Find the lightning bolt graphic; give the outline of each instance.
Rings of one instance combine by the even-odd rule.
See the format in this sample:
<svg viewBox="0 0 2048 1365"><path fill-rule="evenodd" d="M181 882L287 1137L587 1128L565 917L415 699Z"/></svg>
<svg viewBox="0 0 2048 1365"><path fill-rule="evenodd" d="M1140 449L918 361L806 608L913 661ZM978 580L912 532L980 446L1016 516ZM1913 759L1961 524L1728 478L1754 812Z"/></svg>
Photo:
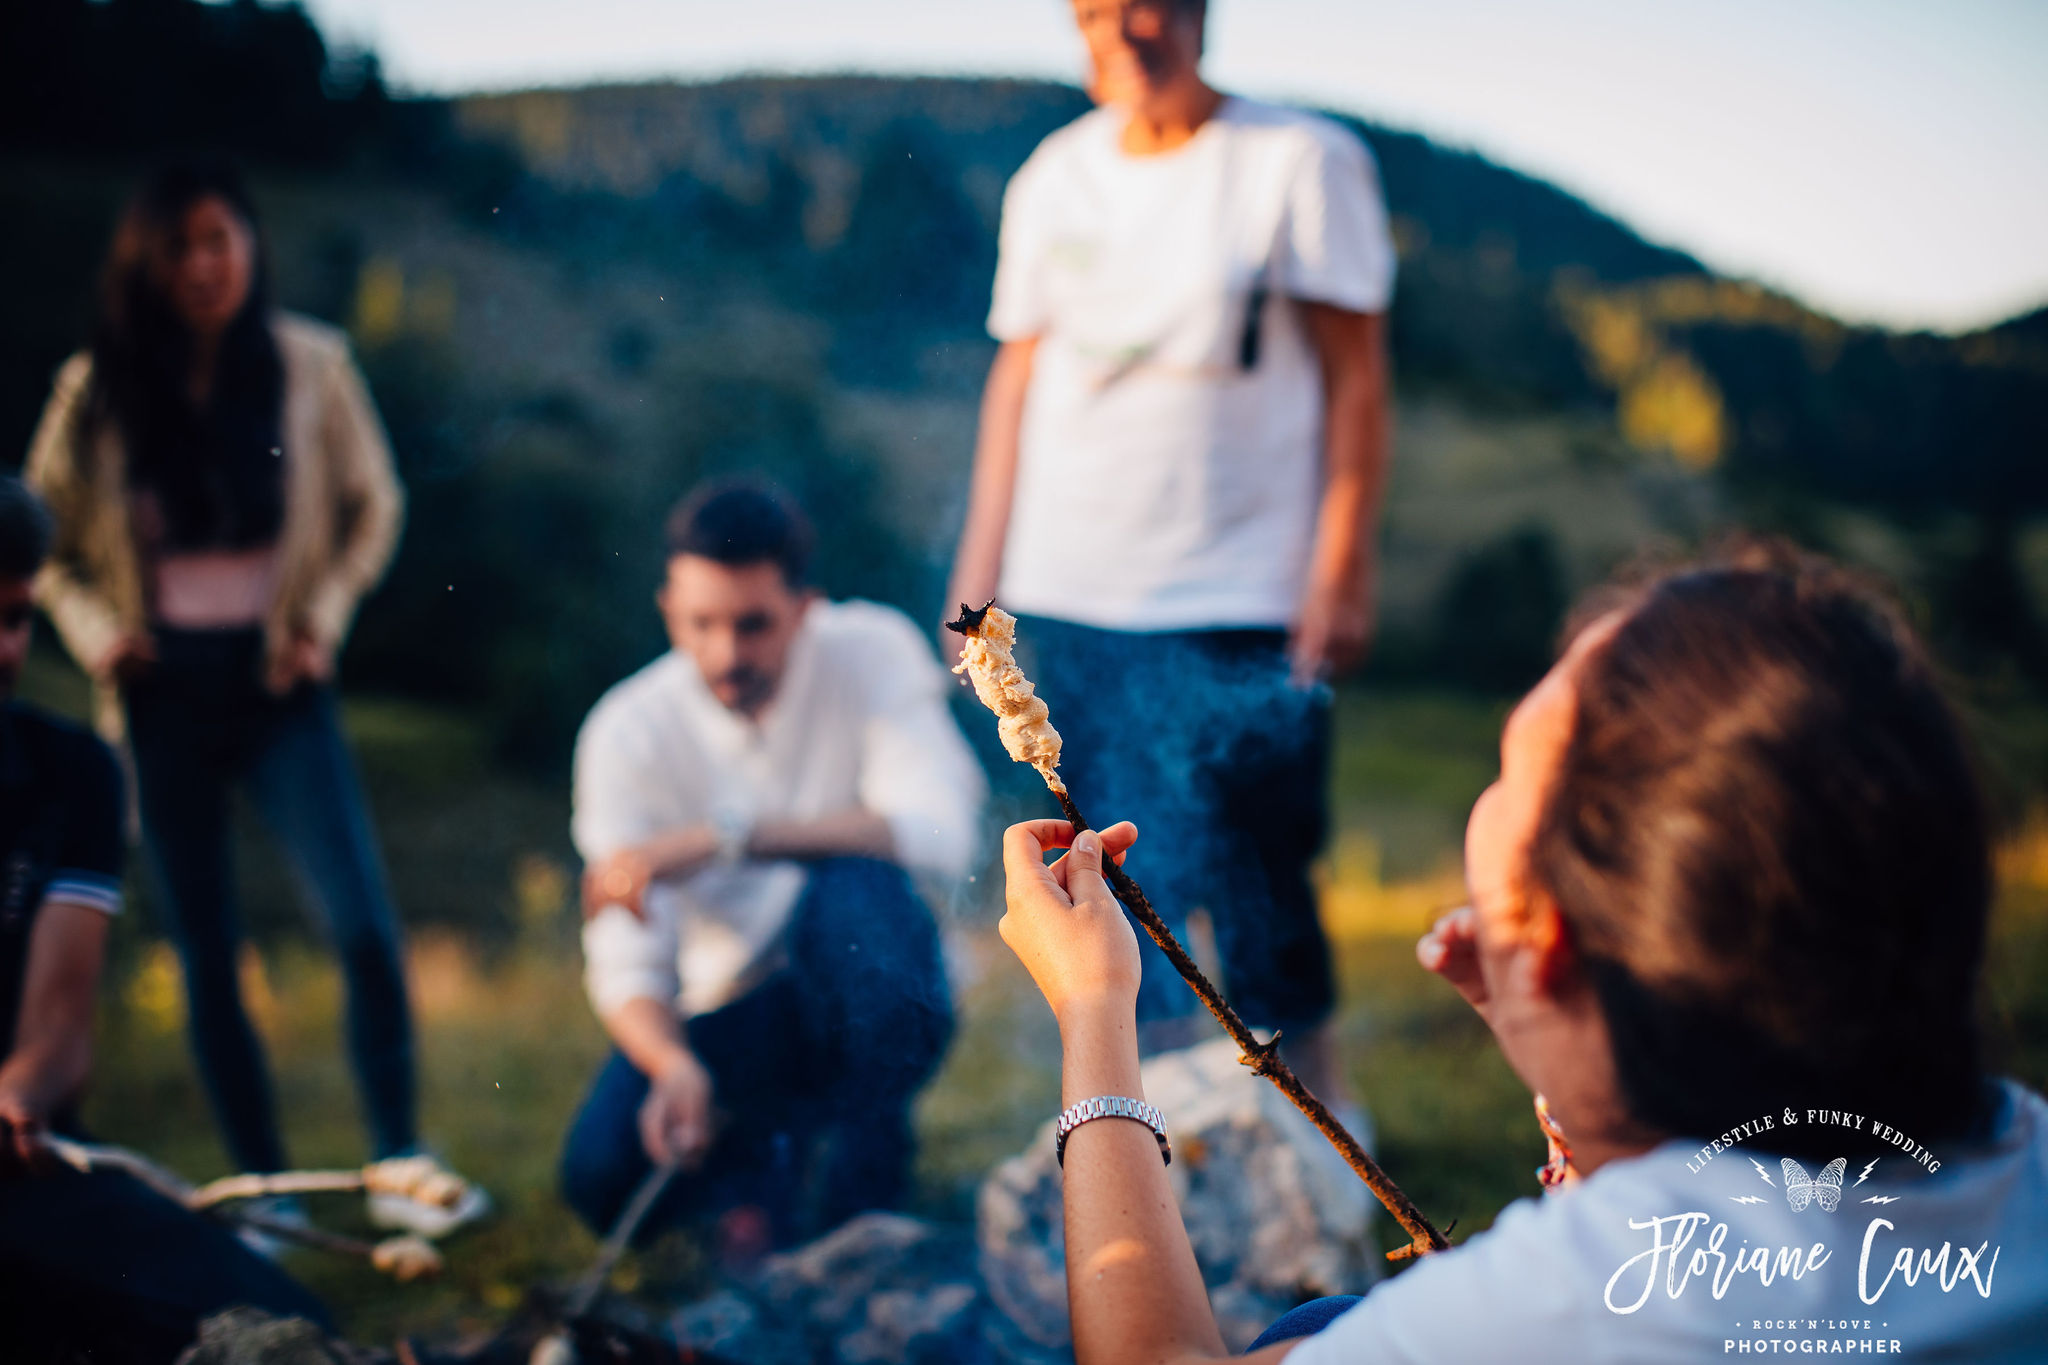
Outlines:
<svg viewBox="0 0 2048 1365"><path fill-rule="evenodd" d="M1860 1185L1869 1177L1870 1173L1882 1158L1877 1158L1869 1162L1860 1174L1854 1185Z"/></svg>
<svg viewBox="0 0 2048 1365"><path fill-rule="evenodd" d="M1772 1185L1775 1189L1775 1184L1761 1163L1752 1157L1751 1160L1758 1173L1767 1185Z"/></svg>
<svg viewBox="0 0 2048 1365"><path fill-rule="evenodd" d="M1732 1202L1745 1205L1758 1205L1765 1204L1765 1200L1757 1196L1730 1197Z"/></svg>
<svg viewBox="0 0 2048 1365"><path fill-rule="evenodd" d="M1888 1204L1892 1202L1897 1202L1899 1197L1895 1196L1870 1196L1861 1201L1867 1204Z"/></svg>

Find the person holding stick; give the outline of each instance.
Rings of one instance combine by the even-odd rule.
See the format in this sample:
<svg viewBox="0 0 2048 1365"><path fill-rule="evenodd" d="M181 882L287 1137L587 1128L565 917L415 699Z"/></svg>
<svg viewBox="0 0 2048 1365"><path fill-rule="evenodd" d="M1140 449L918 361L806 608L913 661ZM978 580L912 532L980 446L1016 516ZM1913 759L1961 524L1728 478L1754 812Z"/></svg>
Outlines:
<svg viewBox="0 0 2048 1365"><path fill-rule="evenodd" d="M735 481L704 486L671 513L659 606L673 649L605 694L576 742L573 833L584 860L584 945L588 994L615 1048L574 1121L560 1163L564 1198L594 1230L611 1230L656 1167L680 1168L640 1223L643 1237L695 1217L715 1222L721 1252L736 1262L869 1209L894 1207L906 1191L914 1147L910 1103L937 1066L952 1032L952 1010L936 925L909 874L956 878L967 872L986 783L947 709L946 678L917 628L899 612L866 601L824 602L808 581L811 531L804 514L772 487Z"/></svg>
<svg viewBox="0 0 2048 1365"><path fill-rule="evenodd" d="M1420 940L1417 956L1470 1001L1569 1141L1574 1177L1455 1248L1430 1254L1365 1297L1307 1303L1249 1345L1249 1360L1298 1364L1625 1360L1637 1365L1807 1350L1995 1362L2038 1360L2048 1316L2048 1101L1988 1075L1975 1006L1992 887L1987 817L1962 732L1921 647L1893 607L1831 566L1777 547L1755 546L1592 599L1560 661L1509 717L1501 739L1501 775L1474 806L1465 841L1470 907L1449 914ZM1061 1030L1066 1261L1077 1362L1182 1364L1227 1358L1162 1164L1158 1116L1143 1109L1136 1041L1138 946L1103 874L1139 841L1129 822L1096 833L1048 819L1014 826L1005 837L1008 909L1000 930L1052 1005Z"/></svg>
<svg viewBox="0 0 2048 1365"><path fill-rule="evenodd" d="M1361 662L1372 632L1377 525L1388 452L1385 324L1396 260L1370 150L1332 121L1219 92L1201 78L1205 0L1074 0L1073 13L1093 66L1088 91L1101 107L1045 139L1006 191L989 329L1001 344L986 383L969 502L946 603L998 601L1024 619L1044 694L1075 743L1069 775L1084 803L1128 815L1180 858L1138 854L1160 906L1207 909L1224 979L1250 1025L1282 1031L1288 1058L1314 1088L1336 1101L1345 1090L1326 1023L1335 997L1309 869L1324 842L1331 679ZM1148 942L1138 1010L1147 1050L1185 1045L1200 1035L1193 1004ZM1178 725L1160 728L1162 693Z"/></svg>
<svg viewBox="0 0 2048 1365"><path fill-rule="evenodd" d="M0 867L0 1187L0 1337L11 1359L169 1362L186 1348L203 1316L241 1302L326 1323L325 1310L308 1291L243 1245L228 1227L200 1217L122 1173L73 1171L51 1157L50 1140L82 1136L77 1112L92 1066L93 1026L110 923L122 911L124 848L122 774L113 753L86 730L11 699L33 635L32 581L47 556L52 532L48 512L18 480L0 477Z"/></svg>

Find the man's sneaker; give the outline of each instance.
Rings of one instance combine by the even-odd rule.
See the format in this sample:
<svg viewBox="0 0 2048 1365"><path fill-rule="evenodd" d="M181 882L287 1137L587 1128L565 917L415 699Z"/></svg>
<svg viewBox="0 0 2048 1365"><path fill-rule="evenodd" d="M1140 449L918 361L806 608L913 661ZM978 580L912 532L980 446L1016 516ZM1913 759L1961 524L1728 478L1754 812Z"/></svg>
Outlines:
<svg viewBox="0 0 2048 1365"><path fill-rule="evenodd" d="M241 1219L237 1215L248 1214L265 1224L302 1229L312 1228L312 1224L300 1199L287 1195L273 1195L238 1202L228 1206L227 1212L233 1223L236 1237L251 1251L266 1260L276 1262L283 1252L298 1244L287 1236Z"/></svg>
<svg viewBox="0 0 2048 1365"><path fill-rule="evenodd" d="M378 1228L408 1232L431 1240L444 1237L461 1227L486 1217L493 1207L484 1189L452 1172L431 1155L417 1154L383 1160L365 1169L369 1221Z"/></svg>

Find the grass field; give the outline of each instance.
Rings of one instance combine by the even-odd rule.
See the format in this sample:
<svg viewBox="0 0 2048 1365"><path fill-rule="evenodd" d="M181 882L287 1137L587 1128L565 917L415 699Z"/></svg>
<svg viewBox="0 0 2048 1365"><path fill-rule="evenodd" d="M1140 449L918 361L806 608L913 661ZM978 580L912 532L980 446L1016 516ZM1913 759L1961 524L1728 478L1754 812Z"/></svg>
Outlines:
<svg viewBox="0 0 2048 1365"><path fill-rule="evenodd" d="M580 992L561 791L494 773L458 719L401 705L357 703L349 711L402 902L413 925L409 964L419 1019L424 1130L449 1161L490 1188L499 1216L448 1244L448 1273L435 1283L397 1288L358 1265L296 1252L291 1266L336 1306L352 1336L375 1344L407 1332L447 1342L501 1322L534 1283L567 1281L587 1263L595 1244L553 1196L553 1165L565 1124L605 1046ZM1325 914L1338 948L1344 1004L1339 1021L1356 1081L1376 1115L1383 1164L1440 1225L1456 1218L1460 1236L1484 1228L1507 1200L1532 1194L1542 1147L1523 1092L1465 1006L1413 963L1414 935L1461 894L1455 866L1465 808L1492 774L1501 705L1452 697L1355 693L1344 698ZM1050 1015L993 933L995 882L985 874L949 916L963 1024L945 1070L922 1099L918 1213L966 1221L979 1174L1026 1143L1055 1106L1057 1049ZM339 991L276 864L251 841L247 899L258 942L246 965L246 994L269 1043L292 1154L301 1165L357 1163L365 1142L339 1040ZM136 1146L194 1178L225 1171L186 1051L176 959L152 933L145 893L141 912L123 921L105 1003L100 1069L87 1117L101 1137ZM2039 1087L2048 1081L2048 828L2032 829L2012 846L1987 999L2003 1066ZM703 1281L694 1247L676 1238L625 1265L618 1282L655 1301L673 1300ZM349 1227L357 1209L346 1200L315 1211L323 1221Z"/></svg>

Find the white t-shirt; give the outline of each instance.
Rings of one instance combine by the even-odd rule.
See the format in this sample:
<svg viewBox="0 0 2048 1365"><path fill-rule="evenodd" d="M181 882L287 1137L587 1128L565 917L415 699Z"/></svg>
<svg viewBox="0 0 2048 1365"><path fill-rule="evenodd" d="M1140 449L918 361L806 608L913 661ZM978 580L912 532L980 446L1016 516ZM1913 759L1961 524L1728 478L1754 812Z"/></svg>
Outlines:
<svg viewBox="0 0 2048 1365"><path fill-rule="evenodd" d="M1121 150L1122 112L1099 108L1046 138L1012 180L1005 196L990 332L1001 341L1039 338L1021 431L1020 461L999 593L1009 609L1120 629L1286 626L1298 608L1320 490L1323 397L1319 366L1295 301L1307 300L1361 313L1383 312L1390 298L1396 261L1372 156L1356 135L1322 117L1232 97L1183 146L1164 154L1132 157ZM1246 370L1241 355L1253 298L1261 293L1256 363Z"/></svg>
<svg viewBox="0 0 2048 1365"><path fill-rule="evenodd" d="M859 600L811 605L790 650L776 696L757 722L729 710L710 692L692 658L672 651L609 690L580 730L574 758L573 837L581 856L592 862L656 835L734 814L747 819L816 819L860 805L888 819L898 861L912 870L957 879L972 859L985 787L983 774L947 709L952 685L923 633L898 610ZM643 898L644 919L613 905L583 925L587 993L601 1016L636 997L676 1003L686 1016L717 1008L752 983L806 883L802 866L784 860L708 866L682 881L657 883Z"/></svg>
<svg viewBox="0 0 2048 1365"><path fill-rule="evenodd" d="M1490 1230L1379 1285L1357 1306L1286 1356L1289 1365L1459 1365L1501 1361L1641 1365L1813 1355L1987 1364L2048 1360L2048 1102L2008 1082L1992 1140L1985 1148L1932 1152L1944 1165L1927 1176L1909 1151L1889 1148L1865 1182L1861 1158L1841 1169L1837 1207L1829 1212L1817 1198L1792 1208L1801 1180L1826 1182L1826 1167L1806 1162L1795 1174L1759 1146L1736 1144L1702 1163L1699 1145L1670 1143L1638 1158L1606 1165L1577 1187L1508 1207ZM1735 1269L1755 1248L1801 1262L1799 1275ZM1650 1253L1657 1236L1668 1246L1690 1227L1682 1254Z"/></svg>

